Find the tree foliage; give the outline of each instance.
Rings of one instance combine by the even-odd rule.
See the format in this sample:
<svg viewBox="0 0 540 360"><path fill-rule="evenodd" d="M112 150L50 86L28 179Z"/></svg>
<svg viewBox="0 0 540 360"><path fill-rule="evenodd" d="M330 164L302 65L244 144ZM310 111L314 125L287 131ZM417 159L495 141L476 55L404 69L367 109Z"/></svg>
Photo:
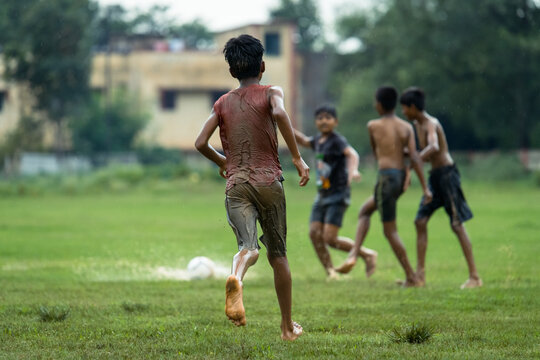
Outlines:
<svg viewBox="0 0 540 360"><path fill-rule="evenodd" d="M298 35L299 37L297 46L299 50L307 51L314 50L319 45L324 45L323 29L321 20L318 13L318 9L315 0L281 0L279 6L271 11L271 18L275 20L285 20L294 22L298 28Z"/></svg>
<svg viewBox="0 0 540 360"><path fill-rule="evenodd" d="M376 115L372 109L373 95L377 87L384 84L393 84L400 90L412 85L423 87L426 92L427 110L443 121L451 147L465 149L483 149L540 146L540 122L540 9L536 2L529 0L487 0L482 2L450 0L387 0L374 11L353 13L339 19L338 28L342 40L353 38L360 40L361 46L356 52L339 57L335 67L332 91L340 100L342 127L357 133L365 131L364 122ZM368 149L367 137L358 134L359 148Z"/></svg>
<svg viewBox="0 0 540 360"><path fill-rule="evenodd" d="M192 50L205 49L209 47L213 44L213 34L201 21L197 19L187 23L179 24L174 17L169 16L169 8L166 6L153 6L146 11L137 11L133 13L127 10L120 5L110 5L100 9L94 23L94 46L100 50L106 49L109 43L113 39L123 39L128 40L136 36L152 36L158 38L173 38L182 40L186 49Z"/></svg>
<svg viewBox="0 0 540 360"><path fill-rule="evenodd" d="M88 0L8 0L0 4L2 35L0 39L3 46L3 54L5 66L5 74L7 78L25 84L30 90L35 100L35 109L45 114L47 118L57 124L57 149L63 149L65 144L61 131L62 124L73 109L85 102L88 91L88 81L90 61L90 40L89 32L93 11Z"/></svg>
<svg viewBox="0 0 540 360"><path fill-rule="evenodd" d="M72 136L73 147L76 152L92 156L99 154L128 151L133 148L133 144L136 137L146 124L148 120L147 114L141 113L134 105L135 101L127 94L120 92L114 94L113 98L109 101L105 102L99 97L94 97L87 107L81 110L79 116L71 120L70 125Z"/></svg>

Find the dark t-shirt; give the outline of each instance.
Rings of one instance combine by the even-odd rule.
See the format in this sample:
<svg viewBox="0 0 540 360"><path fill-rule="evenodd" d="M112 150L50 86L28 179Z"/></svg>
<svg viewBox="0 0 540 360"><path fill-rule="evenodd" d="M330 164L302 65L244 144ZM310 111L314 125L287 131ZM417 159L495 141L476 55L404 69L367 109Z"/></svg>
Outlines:
<svg viewBox="0 0 540 360"><path fill-rule="evenodd" d="M349 146L346 139L338 133L332 132L324 142L320 143L321 134L314 136L310 141L311 146L315 153L317 180L318 189L321 196L327 196L337 192L341 192L347 188L348 174L346 161L346 157L343 151Z"/></svg>
<svg viewBox="0 0 540 360"><path fill-rule="evenodd" d="M278 144L276 124L272 116L268 90L272 86L252 85L247 87L233 90L219 98L214 105L214 110L218 117L218 124L220 128L220 136L224 152L227 159L226 171L227 177L227 190L236 184L248 182L253 185L260 186L269 186L275 181L281 179L282 171L278 155Z"/></svg>

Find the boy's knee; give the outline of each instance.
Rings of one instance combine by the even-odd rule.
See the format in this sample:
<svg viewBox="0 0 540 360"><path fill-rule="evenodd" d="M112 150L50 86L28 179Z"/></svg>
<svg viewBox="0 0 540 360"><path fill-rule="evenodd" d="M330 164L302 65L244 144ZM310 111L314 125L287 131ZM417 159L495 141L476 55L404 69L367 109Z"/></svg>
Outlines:
<svg viewBox="0 0 540 360"><path fill-rule="evenodd" d="M320 239L322 235L322 233L321 229L315 228L311 228L309 232L309 236L312 241L316 241Z"/></svg>
<svg viewBox="0 0 540 360"><path fill-rule="evenodd" d="M428 218L426 217L424 218L415 219L415 224L416 228L425 228L427 226Z"/></svg>
<svg viewBox="0 0 540 360"><path fill-rule="evenodd" d="M337 245L337 237L331 234L324 234L323 236L323 240L325 244L329 244L327 245L333 246Z"/></svg>
<svg viewBox="0 0 540 360"><path fill-rule="evenodd" d="M458 222L452 222L451 225L452 231L457 234L461 232L463 227L463 224L461 222L457 221Z"/></svg>

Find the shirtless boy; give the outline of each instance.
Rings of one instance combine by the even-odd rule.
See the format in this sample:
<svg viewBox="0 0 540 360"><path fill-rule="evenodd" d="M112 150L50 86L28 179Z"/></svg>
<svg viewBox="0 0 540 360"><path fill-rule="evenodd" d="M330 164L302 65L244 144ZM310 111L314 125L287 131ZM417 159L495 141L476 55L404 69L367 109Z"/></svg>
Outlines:
<svg viewBox="0 0 540 360"><path fill-rule="evenodd" d="M419 179L424 193L424 202L429 202L432 195L426 184L422 170L422 163L416 149L413 129L410 124L396 116L394 112L398 95L396 89L392 87L381 87L376 92L376 109L380 116L379 119L371 120L368 124L371 145L378 163L378 177L373 196L369 197L363 205L360 211L357 230L355 246L351 251L346 261L338 270L344 272L350 271L356 262L357 253L362 245L370 226L370 218L374 211L378 210L383 224L383 231L404 271L406 278L402 285L406 287L418 286L418 282L407 257L406 250L397 232L396 220L396 207L398 199L409 184L405 181L406 175L405 156L404 149L407 149L411 160L411 164Z"/></svg>
<svg viewBox="0 0 540 360"><path fill-rule="evenodd" d="M421 151L420 156L424 162L431 162L431 170L429 178L429 186L433 194L433 201L427 203L421 202L415 221L417 236L417 276L421 285L425 285L425 259L427 247L427 224L432 214L443 205L450 219L450 224L460 243L468 266L469 277L461 287L462 289L482 286L482 281L477 273L472 250L472 245L463 223L473 217L472 213L465 199L461 188L459 172L449 152L445 134L440 122L425 111L425 95L421 89L412 87L406 90L400 97L403 113L415 126Z"/></svg>
<svg viewBox="0 0 540 360"><path fill-rule="evenodd" d="M300 156L289 117L284 107L282 88L272 86L263 86L259 84L266 66L262 58L264 49L259 40L249 35L242 35L228 41L223 50L231 75L239 81L240 86L219 98L196 140L195 146L203 155L218 165L221 176L227 179L226 190L226 207L228 220L236 236L239 250L233 259L231 274L226 281L226 315L237 326L246 325L246 319L243 301L243 278L249 267L255 264L259 256L256 221L259 220L263 233L261 241L267 249L267 256L274 273L275 288L281 313L281 339L294 340L302 334L303 328L291 319L292 286L289 266L286 254L286 224L285 201L282 183L282 171L278 155L277 125L292 155L292 161L301 177L300 186L305 186L309 179L309 168ZM225 156L216 151L208 142L218 125Z"/></svg>
<svg viewBox="0 0 540 360"><path fill-rule="evenodd" d="M343 251L350 252L354 245L352 240L343 236L337 236L341 227L344 214L350 203L351 190L350 185L353 180L359 181L361 176L358 170L359 156L352 146L350 146L345 138L335 130L338 125L337 109L332 105L326 104L315 109L315 124L320 133L310 138L295 128L295 135L297 143L315 151L318 192L313 205L310 220L309 235L317 255L325 270L329 279L337 279L337 274L334 268L329 251L327 246ZM363 258L366 264L366 274L369 278L375 270L377 255L376 251L362 247L359 252L359 256Z"/></svg>

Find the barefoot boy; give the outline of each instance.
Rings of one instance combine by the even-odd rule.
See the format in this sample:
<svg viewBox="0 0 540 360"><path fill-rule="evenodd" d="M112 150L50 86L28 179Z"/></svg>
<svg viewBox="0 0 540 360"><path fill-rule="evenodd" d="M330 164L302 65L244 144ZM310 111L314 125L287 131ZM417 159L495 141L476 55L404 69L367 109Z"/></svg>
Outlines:
<svg viewBox="0 0 540 360"><path fill-rule="evenodd" d="M396 116L394 112L397 101L397 91L392 87L380 87L376 93L376 108L381 117L368 123L371 145L377 160L379 169L377 182L374 193L363 205L360 211L357 230L355 247L351 251L347 260L339 269L339 271L346 272L350 271L356 262L356 255L362 244L369 229L371 215L375 210L379 211L383 226L384 233L405 272L406 277L403 286L418 286L415 274L409 262L405 248L397 232L396 221L396 207L398 199L408 184L405 183L406 174L404 156L404 147L408 150L413 168L417 174L423 189L426 202L430 200L431 194L426 185L422 170L422 164L415 147L414 133L411 125Z"/></svg>
<svg viewBox="0 0 540 360"><path fill-rule="evenodd" d="M264 49L260 41L250 35L242 35L228 41L223 50L231 75L239 80L240 86L221 97L215 104L195 143L196 148L206 157L218 165L221 176L227 179L226 190L226 207L228 220L237 238L239 252L233 257L232 272L226 282L226 315L237 327L247 324L243 302L243 278L248 268L256 262L259 257L256 220L259 221L264 234L260 239L267 249L267 256L274 273L275 287L281 312L281 339L294 340L303 333L302 327L291 320L291 277L286 252L286 226L285 199L282 184L282 171L278 156L277 125L292 155L293 162L301 178L299 186L305 186L309 179L309 168L300 156L289 117L284 107L282 88L259 85L266 64L262 60ZM208 142L218 125L225 157L217 152Z"/></svg>
<svg viewBox="0 0 540 360"><path fill-rule="evenodd" d="M353 241L346 237L338 236L344 214L350 203L350 185L352 180L360 180L361 176L358 171L359 157L356 151L349 145L344 137L335 131L338 124L337 111L333 105L323 105L315 110L315 124L320 133L315 136L309 137L295 129L295 137L298 144L313 149L316 154L316 164L318 193L312 208L309 235L320 261L325 269L329 280L337 277L327 246L343 251L350 252L354 245ZM375 251L362 247L358 253L366 263L366 276L371 276L375 270L377 254Z"/></svg>
<svg viewBox="0 0 540 360"><path fill-rule="evenodd" d="M461 287L462 289L482 286L482 281L478 275L475 264L470 240L463 223L473 217L472 213L464 197L460 183L460 175L449 152L444 131L439 121L424 110L425 98L424 92L418 88L409 88L400 97L403 113L415 126L421 151L420 156L423 161L430 161L432 169L429 178L429 186L433 194L433 201L427 203L421 202L415 221L417 236L417 277L423 286L425 282L425 259L427 247L427 224L432 214L440 207L444 207L450 219L451 228L457 236L463 251L469 269L469 278Z"/></svg>

